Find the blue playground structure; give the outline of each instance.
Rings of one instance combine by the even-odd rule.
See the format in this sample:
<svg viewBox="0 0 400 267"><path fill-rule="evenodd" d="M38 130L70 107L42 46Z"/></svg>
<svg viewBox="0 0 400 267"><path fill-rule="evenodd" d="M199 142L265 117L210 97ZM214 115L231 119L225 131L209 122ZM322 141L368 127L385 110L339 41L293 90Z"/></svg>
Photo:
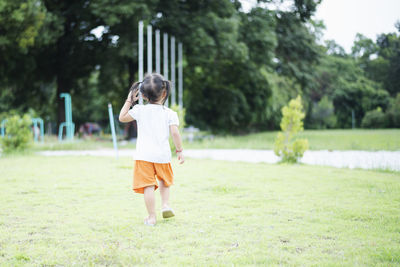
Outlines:
<svg viewBox="0 0 400 267"><path fill-rule="evenodd" d="M43 119L39 118L32 118L33 129L34 139L35 142L38 142L38 138L39 134L36 131L39 123L40 133L40 138L41 142L44 142L44 124ZM0 125L0 133L2 138L4 138L5 134L5 125L7 121L7 119L3 119Z"/></svg>
<svg viewBox="0 0 400 267"><path fill-rule="evenodd" d="M41 142L44 142L44 124L43 119L39 118L32 118L33 127L34 139L35 142L38 142L38 136L39 134L35 131L39 123L40 126L40 138Z"/></svg>
<svg viewBox="0 0 400 267"><path fill-rule="evenodd" d="M112 106L110 102L108 105L109 116L110 122L110 126L112 134L113 144L116 155L117 160L118 158L118 150L116 134L115 129L114 118L112 108Z"/></svg>
<svg viewBox="0 0 400 267"><path fill-rule="evenodd" d="M66 130L66 140L68 140L72 141L74 137L75 124L72 121L72 111L71 98L70 94L66 93L61 93L60 96L61 98L65 98L65 122L61 123L59 127L59 131L58 140L62 142L63 131L64 126Z"/></svg>
<svg viewBox="0 0 400 267"><path fill-rule="evenodd" d="M5 124L7 121L7 119L3 119L0 125L1 126L0 131L1 129L1 137L3 138L5 135Z"/></svg>

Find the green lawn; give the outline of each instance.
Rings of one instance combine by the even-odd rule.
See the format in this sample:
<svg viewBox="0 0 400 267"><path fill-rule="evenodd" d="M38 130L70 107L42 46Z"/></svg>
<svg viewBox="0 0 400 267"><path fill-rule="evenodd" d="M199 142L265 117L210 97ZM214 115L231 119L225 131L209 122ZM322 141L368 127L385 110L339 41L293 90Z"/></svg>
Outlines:
<svg viewBox="0 0 400 267"><path fill-rule="evenodd" d="M113 144L111 135L109 136L105 136L99 137L93 136L92 138L84 139L75 138L74 141L65 141L59 142L57 138L53 136L50 137L45 135L45 139L43 143L39 142L38 143L34 143L32 147L34 151L47 150L84 150L107 149L113 149ZM135 149L135 143L131 142L123 141L121 137L118 141L118 147L121 149L127 148L130 149Z"/></svg>
<svg viewBox="0 0 400 267"><path fill-rule="evenodd" d="M40 266L89 266L93 265L124 266L140 265L147 266L192 266L272 265L297 266L400 266L400 173L340 169L299 165L277 165L238 163L204 160L189 160L179 167L174 160L175 184L172 189L171 202L178 216L165 222L160 217L156 227L144 226L142 221L146 214L142 196L131 192L132 158L115 159L103 157L63 157L13 156L0 159L0 265L9 266L23 265Z"/></svg>
<svg viewBox="0 0 400 267"><path fill-rule="evenodd" d="M395 150L400 150L400 129L364 130L307 130L298 135L299 137L309 139L309 150ZM273 149L274 143L277 133L278 132L264 132L241 136L228 136L224 137L218 136L212 140L206 140L195 142L191 144L185 144L186 147L195 148L235 148L258 149Z"/></svg>
<svg viewBox="0 0 400 267"><path fill-rule="evenodd" d="M400 150L400 129L368 130L360 130L307 130L299 135L300 137L309 139L310 150ZM277 132L264 132L260 133L252 134L241 136L217 136L212 139L206 139L192 143L184 142L185 148L198 149L212 148L235 149L243 148L244 149L273 149L274 142ZM56 138L48 138L44 144L39 143L34 145L34 150L84 150L88 149L113 148L111 138L102 137L102 140L93 139L84 141L79 139L74 142L65 142L59 143ZM119 142L119 147L123 149L128 148L133 149L136 144L129 142L123 143Z"/></svg>

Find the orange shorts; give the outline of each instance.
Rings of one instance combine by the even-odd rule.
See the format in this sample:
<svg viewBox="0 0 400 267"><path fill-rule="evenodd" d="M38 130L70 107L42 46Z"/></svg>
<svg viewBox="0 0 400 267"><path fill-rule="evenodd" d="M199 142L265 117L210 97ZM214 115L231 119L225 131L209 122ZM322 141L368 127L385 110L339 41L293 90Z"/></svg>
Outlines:
<svg viewBox="0 0 400 267"><path fill-rule="evenodd" d="M156 163L145 161L140 160L136 160L134 165L133 184L133 190L137 193L144 194L144 188L150 186L155 186L155 191L158 187L156 178L159 180L163 180L165 185L168 187L173 184L173 172L170 163Z"/></svg>

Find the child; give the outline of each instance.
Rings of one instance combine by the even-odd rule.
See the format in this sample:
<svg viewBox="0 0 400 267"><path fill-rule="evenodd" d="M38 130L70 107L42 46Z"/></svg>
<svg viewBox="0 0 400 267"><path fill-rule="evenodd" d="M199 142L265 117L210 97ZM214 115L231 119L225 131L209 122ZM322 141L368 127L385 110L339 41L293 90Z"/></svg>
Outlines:
<svg viewBox="0 0 400 267"><path fill-rule="evenodd" d="M174 213L169 204L169 188L173 183L173 172L171 166L171 151L169 143L169 134L171 133L176 149L176 153L180 164L184 163L183 151L181 138L178 127L179 123L177 113L164 106L170 92L170 82L165 80L160 74L153 73L146 76L142 82L137 82L132 85L131 90L126 101L120 112L119 119L122 122L137 121L138 136L137 140L134 170L133 189L136 193L140 193L144 194L145 204L149 215L144 221L145 225L153 226L156 224L155 201L154 192L159 186L162 203L162 212L163 218L173 217ZM134 105L138 98L139 91L141 92L144 100L149 102L145 105ZM159 180L158 186L156 178Z"/></svg>

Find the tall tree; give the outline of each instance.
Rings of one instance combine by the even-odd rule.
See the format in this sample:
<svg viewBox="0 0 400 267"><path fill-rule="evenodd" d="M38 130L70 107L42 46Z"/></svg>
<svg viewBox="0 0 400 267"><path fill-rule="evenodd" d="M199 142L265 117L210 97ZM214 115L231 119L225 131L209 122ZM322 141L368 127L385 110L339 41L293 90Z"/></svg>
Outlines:
<svg viewBox="0 0 400 267"><path fill-rule="evenodd" d="M27 96L35 96L31 92L32 88L26 88L28 76L36 67L35 61L32 57L30 53L34 46L43 41L42 37L39 33L43 29L42 25L46 24L47 13L42 3L34 0L0 0L0 82L1 86L0 95L0 112L9 110L13 108L20 107L28 100Z"/></svg>

